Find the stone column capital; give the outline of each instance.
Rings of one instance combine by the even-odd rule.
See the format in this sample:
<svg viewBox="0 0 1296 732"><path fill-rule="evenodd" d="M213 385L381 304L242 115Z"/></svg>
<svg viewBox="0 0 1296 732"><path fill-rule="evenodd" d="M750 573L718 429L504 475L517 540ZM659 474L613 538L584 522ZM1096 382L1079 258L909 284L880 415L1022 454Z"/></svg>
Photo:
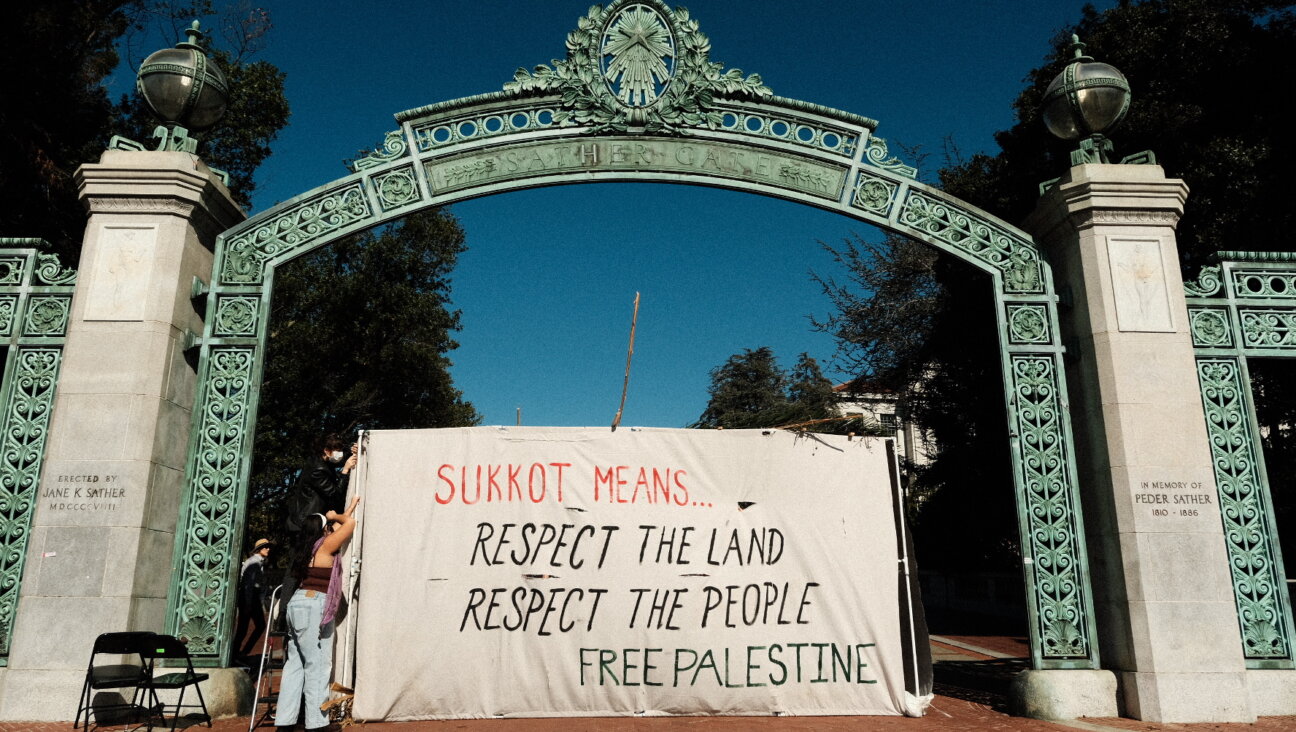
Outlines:
<svg viewBox="0 0 1296 732"><path fill-rule="evenodd" d="M98 163L82 165L75 174L79 196L91 215L172 215L189 221L207 249L213 248L216 235L247 218L226 187L196 155L180 152L106 150Z"/></svg>
<svg viewBox="0 0 1296 732"><path fill-rule="evenodd" d="M1188 191L1187 185L1180 179L1167 178L1161 166L1147 165L1087 164L1073 167L1041 197L1036 209L1024 222L1024 227L1044 243L1069 239L1073 233L1099 225L1106 225L1175 228L1183 213Z"/></svg>

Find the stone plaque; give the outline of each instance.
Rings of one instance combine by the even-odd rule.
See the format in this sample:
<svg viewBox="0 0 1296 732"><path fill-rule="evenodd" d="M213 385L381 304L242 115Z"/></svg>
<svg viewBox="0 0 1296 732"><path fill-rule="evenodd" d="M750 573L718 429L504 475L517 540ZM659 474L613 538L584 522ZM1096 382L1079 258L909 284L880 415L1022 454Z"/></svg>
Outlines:
<svg viewBox="0 0 1296 732"><path fill-rule="evenodd" d="M1153 238L1122 238L1108 237L1108 253L1118 326L1120 331L1159 332L1173 332L1174 328L1160 240Z"/></svg>
<svg viewBox="0 0 1296 732"><path fill-rule="evenodd" d="M441 193L531 177L587 171L630 171L701 175L765 184L833 200L840 198L846 175L845 168L777 151L754 151L745 147L703 140L591 138L582 141L534 142L503 146L431 161L425 164L434 192Z"/></svg>
<svg viewBox="0 0 1296 732"><path fill-rule="evenodd" d="M51 526L117 526L138 524L146 502L146 491L149 463L133 461L57 460L49 462L42 474L37 493L39 524Z"/></svg>
<svg viewBox="0 0 1296 732"><path fill-rule="evenodd" d="M128 226L104 225L100 231L93 270L86 279L87 289L84 319L90 321L142 321L145 316L148 293L156 246L157 230L155 226Z"/></svg>
<svg viewBox="0 0 1296 732"><path fill-rule="evenodd" d="M116 474L84 473L71 474L66 473L50 476L52 480L43 485L40 496L50 510L85 511L116 511L127 494L127 490Z"/></svg>
<svg viewBox="0 0 1296 732"><path fill-rule="evenodd" d="M1134 475L1129 485L1129 500L1132 507L1135 528L1139 531L1217 531L1220 520L1218 493L1213 479L1202 475L1190 475L1171 470L1161 471L1145 469Z"/></svg>

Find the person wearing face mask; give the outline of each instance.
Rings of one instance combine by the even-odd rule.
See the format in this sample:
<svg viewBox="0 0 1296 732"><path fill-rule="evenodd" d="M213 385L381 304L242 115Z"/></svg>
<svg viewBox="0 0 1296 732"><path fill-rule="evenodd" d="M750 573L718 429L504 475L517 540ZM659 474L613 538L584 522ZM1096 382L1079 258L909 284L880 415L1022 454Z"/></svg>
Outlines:
<svg viewBox="0 0 1296 732"><path fill-rule="evenodd" d="M356 464L356 446L351 444L349 452L346 442L339 435L328 435L318 443L315 460L303 468L286 499L285 527L290 537L301 533L307 516L317 513L323 514L329 511L341 512L345 506L345 500L351 473Z"/></svg>

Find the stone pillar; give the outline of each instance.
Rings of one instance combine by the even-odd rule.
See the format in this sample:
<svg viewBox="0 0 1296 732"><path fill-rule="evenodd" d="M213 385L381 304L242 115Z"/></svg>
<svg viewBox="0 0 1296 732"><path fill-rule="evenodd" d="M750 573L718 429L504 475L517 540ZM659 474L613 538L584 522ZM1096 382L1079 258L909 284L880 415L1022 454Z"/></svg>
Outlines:
<svg viewBox="0 0 1296 732"><path fill-rule="evenodd" d="M1082 497L1103 666L1117 672L1124 715L1155 722L1253 721L1227 556L1190 336L1175 235L1188 190L1182 181L1166 178L1160 166L1091 164L1074 167L1043 198L1026 224L1048 254L1060 290L1072 300L1061 309Z"/></svg>
<svg viewBox="0 0 1296 732"><path fill-rule="evenodd" d="M245 218L226 188L196 156L187 153L108 150L97 164L84 165L77 173L81 199L90 211L72 310L22 585L13 641L0 695L0 720L71 720L94 638L104 632L140 630L163 632L176 526L185 469L196 376L185 356L186 333L202 334L203 319L190 302L193 278L210 281L215 235ZM217 684L237 683L237 672L215 675Z"/></svg>

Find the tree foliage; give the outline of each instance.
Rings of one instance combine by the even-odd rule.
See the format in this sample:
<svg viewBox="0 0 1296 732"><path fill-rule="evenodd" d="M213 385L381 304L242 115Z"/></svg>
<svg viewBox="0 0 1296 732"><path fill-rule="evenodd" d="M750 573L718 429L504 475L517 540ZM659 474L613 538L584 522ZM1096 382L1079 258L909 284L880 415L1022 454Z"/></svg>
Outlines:
<svg viewBox="0 0 1296 732"><path fill-rule="evenodd" d="M1018 123L995 136L1002 150L997 156L978 155L940 172L943 189L1008 220L1019 221L1034 208L1037 183L1061 175L1069 166L1068 153L1075 146L1053 138L1040 121L1040 103L1046 86L1070 58L1070 35L1075 32L1087 44L1086 53L1123 71L1132 89L1130 111L1122 124L1110 132L1119 156L1151 149L1169 176L1183 178L1191 188L1185 214L1177 229L1178 247L1191 275L1206 256L1220 249L1292 249L1294 245L1273 235L1296 224L1296 209L1286 204L1286 180L1296 160L1296 148L1288 132L1285 96L1274 92L1273 80L1287 78L1295 71L1296 18L1292 3L1254 0L1129 0L1103 12L1086 5L1079 22L1053 38L1053 53L1044 65L1027 74L1027 86L1014 103Z"/></svg>
<svg viewBox="0 0 1296 732"><path fill-rule="evenodd" d="M806 353L802 353L790 372L787 393L788 402L804 413L806 420L820 419L837 415L839 400L831 382L823 375L822 370L817 361Z"/></svg>
<svg viewBox="0 0 1296 732"><path fill-rule="evenodd" d="M277 536L279 501L300 468L315 457L313 442L328 432L354 435L357 429L390 429L469 426L478 423L479 415L452 382L448 353L457 347L452 334L460 328L460 312L450 309L451 273L464 246L464 230L452 215L440 209L415 214L378 232L356 235L304 256L276 270L268 350L258 416L247 536Z"/></svg>
<svg viewBox="0 0 1296 732"><path fill-rule="evenodd" d="M833 306L833 312L826 318L812 321L817 328L835 335L838 345L835 362L844 372L856 374L855 378L900 394L916 383L927 369L922 361L943 293L933 268L939 255L928 246L897 235L887 235L881 243L874 243L856 235L839 246L821 245L831 254L842 279L833 276L814 275Z"/></svg>
<svg viewBox="0 0 1296 732"><path fill-rule="evenodd" d="M805 353L801 354L790 373L780 367L772 349L767 346L732 355L721 365L712 370L708 405L698 420L691 426L697 428L769 428L800 424L839 416L836 396L830 381L825 378L817 361ZM808 430L824 432L845 431L846 421L807 425Z"/></svg>
<svg viewBox="0 0 1296 732"><path fill-rule="evenodd" d="M198 133L200 155L206 163L230 174L230 192L241 207L250 208L252 195L256 188L254 173L271 154L271 145L289 121L290 107L285 95L285 74L274 64L253 58L261 49L272 27L269 13L243 2L226 6L213 25L219 28L218 39L207 38L210 55L225 75L229 88L229 97L225 115L214 128ZM151 5L138 26L152 27L154 35L180 40L190 19L211 16L217 12L210 0L201 0L192 3ZM137 93L121 97L117 104L116 134L150 145L157 120ZM126 46L141 57L129 59L135 66L156 48L145 48L137 41Z"/></svg>
<svg viewBox="0 0 1296 732"><path fill-rule="evenodd" d="M0 236L42 237L53 244L65 263L75 265L85 225L85 215L77 195L73 174L80 164L97 160L112 133L114 113L103 84L119 61L115 45L135 21L140 4L137 0L50 0L46 2L8 2L0 15L0 76Z"/></svg>
<svg viewBox="0 0 1296 732"><path fill-rule="evenodd" d="M920 566L939 569L1016 567L1016 525L993 296L987 276L970 272L964 263L939 255L926 245L891 234L876 244L857 236L829 249L843 272L843 279L818 276L835 312L815 325L838 338L837 364L856 377L852 388L867 391L886 391L898 395L905 419L926 429L938 450L929 462L903 466L908 477L909 513L915 523Z"/></svg>
<svg viewBox="0 0 1296 732"><path fill-rule="evenodd" d="M1047 62L1027 75L1026 87L1015 102L1017 124L995 136L1002 151L954 162L938 173L943 189L1009 221L1019 221L1036 206L1038 183L1066 172L1071 145L1051 137L1038 115L1044 89L1072 56L1069 46L1073 31L1087 44L1086 53L1123 71L1132 86L1132 105L1124 123L1111 132L1119 156L1151 149L1169 176L1183 177L1191 191L1178 232L1181 255L1189 276L1210 252L1222 249L1290 249L1294 246L1272 234L1289 228L1296 209L1285 204L1286 175L1294 161L1292 138L1282 128L1282 95L1271 92L1272 81L1291 72L1294 23L1290 4L1241 0L1129 0L1103 12L1086 5L1076 26L1059 31ZM834 314L820 325L841 338L840 359L859 373L903 392L911 417L931 430L939 450L934 461L917 473L915 485L922 507L915 522L921 561L927 566L1016 566L1016 530L996 324L989 283L961 263L921 254L922 245L891 236L881 246L853 241L835 251L847 274L844 281L824 283L834 302Z"/></svg>
<svg viewBox="0 0 1296 732"><path fill-rule="evenodd" d="M1070 33L1078 34L1094 59L1112 64L1127 76L1132 90L1130 111L1124 122L1110 133L1121 155L1152 149L1168 176L1182 178L1191 190L1177 233L1180 258L1188 278L1212 252L1230 249L1291 250L1296 246L1274 234L1296 224L1296 209L1286 204L1286 178L1296 160L1296 146L1285 128L1286 112L1282 95L1272 93L1272 78L1287 78L1296 68L1290 49L1296 42L1296 21L1291 4L1248 0L1142 0L1100 12L1087 5L1078 24L1057 34L1049 61L1027 75L1027 87L1014 103L1018 123L995 137L1002 151L994 157L982 155L941 171L944 189L1010 221L1022 219L1035 205L1037 184L1067 170L1070 145L1052 137L1038 118L1044 89L1070 58ZM948 343L932 345L950 355L959 351L995 363L998 358L977 343ZM1256 390L1270 392L1272 411L1284 412L1284 390L1266 382L1268 372L1255 372ZM950 297L941 308L940 321L958 319L958 304ZM968 500L952 490L931 504L933 508ZM997 421L1000 411L980 412L977 422ZM971 386L950 408L975 394ZM1286 404L1296 395L1285 391Z"/></svg>
<svg viewBox="0 0 1296 732"><path fill-rule="evenodd" d="M465 243L462 228L446 211L419 214L378 233L354 236L276 270L268 359L261 388L247 537L277 534L276 501L304 461L312 457L310 445L322 433L371 428L459 426L477 423L477 413L454 386L448 368L460 315L449 308L450 274ZM72 177L78 165L96 162L114 133L151 146L157 121L135 94L110 103L104 82L119 63L119 48L133 69L151 52L176 43L194 17L219 30L212 56L225 73L231 92L225 117L216 127L200 134L199 157L231 174L230 192L241 205L249 207L257 171L289 116L282 72L271 63L254 59L271 29L269 14L244 2L218 4L207 0L53 0L46 2L7 4L0 19L0 58L8 61L0 98L0 235L42 237L52 242L66 265L78 263L85 218Z"/></svg>
<svg viewBox="0 0 1296 732"><path fill-rule="evenodd" d="M778 365L773 351L768 346L753 350L746 349L741 353L730 356L725 363L711 371L710 399L706 408L695 426L707 427L772 426L768 424L753 425L752 420L785 406L788 400L786 394L787 375Z"/></svg>
<svg viewBox="0 0 1296 732"><path fill-rule="evenodd" d="M77 265L86 220L73 177L80 164L97 162L112 135L120 135L151 146L156 121L134 93L111 103L105 83L120 61L119 49L124 49L129 66L136 68L147 54L166 46L149 47L139 41L150 26L172 44L184 37L179 30L194 18L215 14L213 3L146 3L141 0L54 0L31 3L8 3L0 18L0 60L9 71L0 80L0 235L45 238L67 266ZM257 168L270 154L270 145L287 122L290 111L284 93L284 74L271 63L251 60L270 29L269 15L244 3L226 7L222 42L229 45L212 53L232 86L227 115L217 127L201 134L200 154L207 163L231 173L231 192L242 206L249 207Z"/></svg>

